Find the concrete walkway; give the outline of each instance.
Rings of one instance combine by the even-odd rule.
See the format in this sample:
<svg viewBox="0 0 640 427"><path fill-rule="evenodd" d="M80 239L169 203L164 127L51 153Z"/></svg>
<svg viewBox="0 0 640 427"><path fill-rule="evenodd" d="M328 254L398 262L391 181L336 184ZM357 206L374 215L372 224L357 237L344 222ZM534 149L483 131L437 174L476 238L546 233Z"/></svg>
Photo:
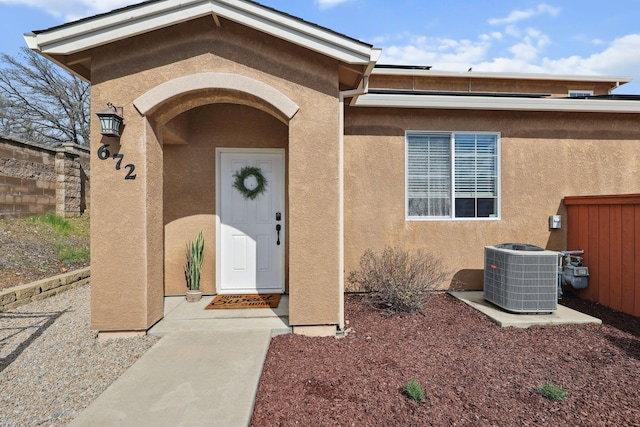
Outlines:
<svg viewBox="0 0 640 427"><path fill-rule="evenodd" d="M165 298L165 318L148 331L152 335L161 336L160 341L143 356L72 422L69 426L152 426L157 427L168 426L222 426L227 427L246 426L250 423L259 380L271 337L278 334L291 332L288 323L288 298L284 296L278 309L222 310L204 310L211 297L205 297L198 303L186 303L183 297Z"/></svg>
<svg viewBox="0 0 640 427"><path fill-rule="evenodd" d="M580 324L591 323L602 324L601 320L569 308L558 304L556 311L550 314L520 314L508 312L497 306L485 300L482 291L466 291L462 292L448 292L453 296L459 299L472 307L488 316L494 322L502 327L508 327L527 328L533 326Z"/></svg>

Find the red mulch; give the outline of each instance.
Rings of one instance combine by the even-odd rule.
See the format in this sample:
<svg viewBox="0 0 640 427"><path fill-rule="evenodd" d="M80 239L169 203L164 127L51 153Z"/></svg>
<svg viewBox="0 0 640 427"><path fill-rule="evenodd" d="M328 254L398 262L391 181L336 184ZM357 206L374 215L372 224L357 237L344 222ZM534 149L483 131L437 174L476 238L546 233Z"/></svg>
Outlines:
<svg viewBox="0 0 640 427"><path fill-rule="evenodd" d="M291 335L277 336L271 343L260 383L251 426L544 426L640 426L640 319L567 295L560 303L603 319L603 325L533 327L529 329L500 328L474 309L446 294L437 294L421 312L394 316L376 311L361 303L359 295L346 297L346 315L352 332L345 338L313 338ZM560 386L571 395L563 401L550 401L533 390L549 380ZM401 392L410 379L417 379L426 389L426 401L416 404Z"/></svg>

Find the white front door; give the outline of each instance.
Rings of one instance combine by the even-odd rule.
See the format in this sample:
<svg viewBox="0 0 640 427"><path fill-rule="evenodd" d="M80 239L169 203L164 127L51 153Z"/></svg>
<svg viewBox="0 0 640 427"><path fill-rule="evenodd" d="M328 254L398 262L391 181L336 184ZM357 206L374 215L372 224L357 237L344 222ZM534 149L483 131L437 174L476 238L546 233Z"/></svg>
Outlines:
<svg viewBox="0 0 640 427"><path fill-rule="evenodd" d="M224 151L220 152L219 199L218 211L220 220L219 247L219 293L284 293L285 216L284 207L284 150L263 150L230 152ZM264 191L252 199L233 186L244 167L256 167L265 180ZM256 175L249 175L242 183L246 190L254 190L257 184Z"/></svg>

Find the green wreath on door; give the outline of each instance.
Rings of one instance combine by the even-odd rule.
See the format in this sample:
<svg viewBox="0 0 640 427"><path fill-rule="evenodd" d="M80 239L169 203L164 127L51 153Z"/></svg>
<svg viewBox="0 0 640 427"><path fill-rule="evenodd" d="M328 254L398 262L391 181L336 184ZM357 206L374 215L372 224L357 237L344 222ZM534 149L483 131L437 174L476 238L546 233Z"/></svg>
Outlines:
<svg viewBox="0 0 640 427"><path fill-rule="evenodd" d="M233 187L237 189L242 194L245 199L254 200L259 195L265 192L268 183L260 168L252 166L244 166L238 171L234 173L234 180Z"/></svg>

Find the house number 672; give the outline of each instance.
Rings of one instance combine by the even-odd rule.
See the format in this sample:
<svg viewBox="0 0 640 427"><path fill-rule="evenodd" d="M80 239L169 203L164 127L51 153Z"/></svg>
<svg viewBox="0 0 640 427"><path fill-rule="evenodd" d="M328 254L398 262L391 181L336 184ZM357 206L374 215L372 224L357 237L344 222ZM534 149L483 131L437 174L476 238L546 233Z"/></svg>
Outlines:
<svg viewBox="0 0 640 427"><path fill-rule="evenodd" d="M121 165L124 158L124 154L117 153L112 155L107 147L111 146L108 144L104 144L97 150L97 157L101 160L113 159L116 160L115 170L121 170ZM128 171L124 178L126 180L132 180L136 179L137 174L134 174L135 169L135 165L131 164L127 164L123 167L128 170Z"/></svg>

